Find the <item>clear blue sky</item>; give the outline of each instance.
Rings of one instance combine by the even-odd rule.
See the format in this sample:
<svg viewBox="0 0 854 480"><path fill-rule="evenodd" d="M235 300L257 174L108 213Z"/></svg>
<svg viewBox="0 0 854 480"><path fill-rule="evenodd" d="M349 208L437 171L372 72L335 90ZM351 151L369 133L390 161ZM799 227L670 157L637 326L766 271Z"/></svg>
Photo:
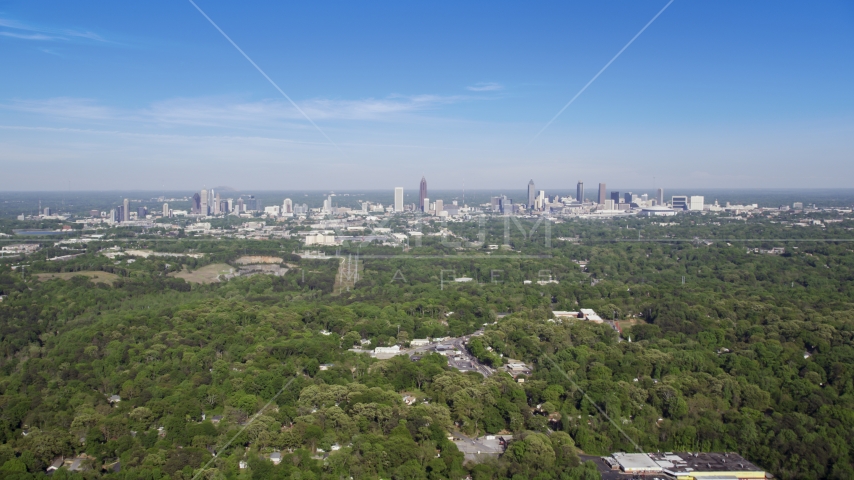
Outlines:
<svg viewBox="0 0 854 480"><path fill-rule="evenodd" d="M197 0L197 4L300 106L338 147L332 146L188 1L14 1L0 3L0 190L199 188L203 185L229 185L239 189L416 188L422 173L438 188L523 188L531 177L543 188L570 188L579 180L621 188L682 187L853 187L854 174L854 2L720 1L675 0L548 129L531 142L539 130L666 4L667 0L528 3L506 2L234 2Z"/></svg>

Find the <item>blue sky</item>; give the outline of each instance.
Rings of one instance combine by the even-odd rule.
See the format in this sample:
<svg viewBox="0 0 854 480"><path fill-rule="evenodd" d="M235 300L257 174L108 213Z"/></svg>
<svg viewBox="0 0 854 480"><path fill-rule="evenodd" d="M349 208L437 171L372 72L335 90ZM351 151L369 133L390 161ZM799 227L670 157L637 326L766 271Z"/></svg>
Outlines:
<svg viewBox="0 0 854 480"><path fill-rule="evenodd" d="M228 185L242 189L414 188L423 173L434 188L522 188L531 177L543 188L570 188L579 180L616 188L687 187L854 187L854 6L853 2L717 1L675 0L548 129L532 141L537 133L668 1L500 2L231 2L200 0L196 3L273 79L337 146L316 129L186 0L137 2L0 2L0 190L197 188L201 185Z"/></svg>

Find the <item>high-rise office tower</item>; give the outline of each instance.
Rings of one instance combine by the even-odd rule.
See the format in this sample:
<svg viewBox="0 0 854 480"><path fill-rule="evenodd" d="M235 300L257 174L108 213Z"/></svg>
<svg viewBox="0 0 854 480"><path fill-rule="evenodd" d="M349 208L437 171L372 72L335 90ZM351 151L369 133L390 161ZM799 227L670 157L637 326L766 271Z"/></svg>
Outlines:
<svg viewBox="0 0 854 480"><path fill-rule="evenodd" d="M435 215L439 215L440 212L444 210L444 207L443 200L436 200L435 205Z"/></svg>
<svg viewBox="0 0 854 480"><path fill-rule="evenodd" d="M544 210L546 206L547 201L546 192L543 190L539 190L535 198L534 203L538 210Z"/></svg>
<svg viewBox="0 0 854 480"><path fill-rule="evenodd" d="M576 199L579 203L583 203L584 197L584 186L582 181L579 181L577 184Z"/></svg>
<svg viewBox="0 0 854 480"><path fill-rule="evenodd" d="M689 200L688 196L684 196L680 195L681 196L672 196L671 203L671 207L675 210L689 210Z"/></svg>
<svg viewBox="0 0 854 480"><path fill-rule="evenodd" d="M404 191L403 187L396 187L394 191L394 211L399 213L404 211ZM421 188L421 192L422 200L423 202L423 197L426 190L426 181L422 178Z"/></svg>
<svg viewBox="0 0 854 480"><path fill-rule="evenodd" d="M242 213L246 211L244 204L244 200L240 197L237 202L236 209L235 209L238 214Z"/></svg>
<svg viewBox="0 0 854 480"><path fill-rule="evenodd" d="M234 210L234 202L233 198L228 198L226 202L227 202L227 212L232 213Z"/></svg>
<svg viewBox="0 0 854 480"><path fill-rule="evenodd" d="M624 194L624 202L628 204L630 204L633 202L634 198L632 191Z"/></svg>
<svg viewBox="0 0 854 480"><path fill-rule="evenodd" d="M204 216L207 216L209 213L208 207L209 203L209 199L208 192L206 189L201 190L200 199L201 203L200 204L200 209L199 213Z"/></svg>
<svg viewBox="0 0 854 480"><path fill-rule="evenodd" d="M195 214L199 214L201 210L201 198L199 193L194 193L192 200L192 204L191 213Z"/></svg>
<svg viewBox="0 0 854 480"><path fill-rule="evenodd" d="M253 195L249 195L244 204L245 211L256 211L260 209L258 204L258 200Z"/></svg>
<svg viewBox="0 0 854 480"><path fill-rule="evenodd" d="M137 212L137 219L140 220L145 219L147 215L147 207L143 206L139 206Z"/></svg>
<svg viewBox="0 0 854 480"><path fill-rule="evenodd" d="M293 208L293 203L291 199L290 198L286 198L283 202L282 211L283 214L290 214L294 213Z"/></svg>
<svg viewBox="0 0 854 480"><path fill-rule="evenodd" d="M214 214L218 215L219 214L223 213L220 206L221 202L220 195L218 191L215 195L215 199L214 203L215 209Z"/></svg>
<svg viewBox="0 0 854 480"><path fill-rule="evenodd" d="M162 213L163 217L167 218L170 217L170 211L168 203L164 203L162 209Z"/></svg>
<svg viewBox="0 0 854 480"><path fill-rule="evenodd" d="M126 197L123 202L123 221L129 221L130 219L129 201Z"/></svg>
<svg viewBox="0 0 854 480"><path fill-rule="evenodd" d="M658 206L659 205L664 205L664 195L663 188L658 188L657 190L657 194L656 198Z"/></svg>
<svg viewBox="0 0 854 480"><path fill-rule="evenodd" d="M606 197L606 184L604 183L600 183L599 185L598 204L602 205L605 203Z"/></svg>
<svg viewBox="0 0 854 480"><path fill-rule="evenodd" d="M427 184L426 179L423 175L420 184L419 204L419 208L423 211L427 211L430 205L425 205L425 198L426 200L428 195L427 188Z"/></svg>
<svg viewBox="0 0 854 480"><path fill-rule="evenodd" d="M124 208L123 205L120 205L116 207L115 222L118 223L125 221L126 221L125 218L126 212L124 212Z"/></svg>
<svg viewBox="0 0 854 480"><path fill-rule="evenodd" d="M610 199L615 203L613 204L617 205L620 203L620 195L619 191L612 191L610 197Z"/></svg>
<svg viewBox="0 0 854 480"><path fill-rule="evenodd" d="M528 210L533 209L535 201L536 195L535 184L531 178L528 185L528 196L527 194L528 199L527 206Z"/></svg>

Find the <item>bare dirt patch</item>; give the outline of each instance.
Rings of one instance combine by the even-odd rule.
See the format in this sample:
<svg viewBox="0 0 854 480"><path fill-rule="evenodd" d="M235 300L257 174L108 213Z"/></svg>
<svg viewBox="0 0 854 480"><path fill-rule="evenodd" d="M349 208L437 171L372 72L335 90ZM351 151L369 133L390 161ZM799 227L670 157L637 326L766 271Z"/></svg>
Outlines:
<svg viewBox="0 0 854 480"><path fill-rule="evenodd" d="M179 272L168 274L171 276L184 279L188 282L195 283L214 283L220 281L220 276L224 276L229 274L233 274L235 269L227 264L220 263L205 266L193 271L189 271L185 269Z"/></svg>
<svg viewBox="0 0 854 480"><path fill-rule="evenodd" d="M238 258L235 262L242 265L255 264L281 264L284 260L283 258L271 256L243 256Z"/></svg>

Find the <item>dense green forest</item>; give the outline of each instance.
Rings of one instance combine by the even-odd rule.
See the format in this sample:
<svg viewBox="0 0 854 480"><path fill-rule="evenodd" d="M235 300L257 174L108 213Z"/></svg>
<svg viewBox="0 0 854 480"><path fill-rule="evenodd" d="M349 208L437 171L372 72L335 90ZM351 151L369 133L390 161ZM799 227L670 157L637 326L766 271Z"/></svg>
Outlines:
<svg viewBox="0 0 854 480"><path fill-rule="evenodd" d="M854 478L854 246L850 220L821 229L793 229L775 220L730 220L684 215L663 226L649 220L575 221L549 225L507 224L502 220L425 226L429 235L406 251L373 245L345 245L327 252L361 256L359 279L349 291L334 290L339 261L300 259L296 241L164 239L142 234L87 244L80 256L61 263L47 260L66 251L49 245L30 257L27 268L12 270L8 261L0 268L0 470L5 478L38 478L55 457L85 454L90 469L84 473L56 472L58 478L251 478L497 478L586 479L600 476L581 456L636 450L626 436L645 450L735 451L782 479ZM430 353L413 362L405 355L382 361L347 350L365 338L367 348L405 343L414 338L466 335L484 327L484 334L468 346L477 357L495 366L510 357L532 364L534 372L521 384L503 372L487 377L452 370L444 357ZM178 271L234 261L247 254L282 256L290 271L283 276L260 275L209 284L190 283L174 276ZM472 465L447 437L504 433L513 439L502 458ZM98 252L113 246L202 253L203 257L157 257L111 260ZM591 308L617 325L553 319L551 311ZM93 271L118 275L110 285L81 276L39 280L39 273ZM278 466L265 458L273 451L283 452ZM115 474L101 469L118 460L122 469ZM412 406L402 402L403 394L418 398ZM456 277L473 277L472 282L454 283Z"/></svg>

